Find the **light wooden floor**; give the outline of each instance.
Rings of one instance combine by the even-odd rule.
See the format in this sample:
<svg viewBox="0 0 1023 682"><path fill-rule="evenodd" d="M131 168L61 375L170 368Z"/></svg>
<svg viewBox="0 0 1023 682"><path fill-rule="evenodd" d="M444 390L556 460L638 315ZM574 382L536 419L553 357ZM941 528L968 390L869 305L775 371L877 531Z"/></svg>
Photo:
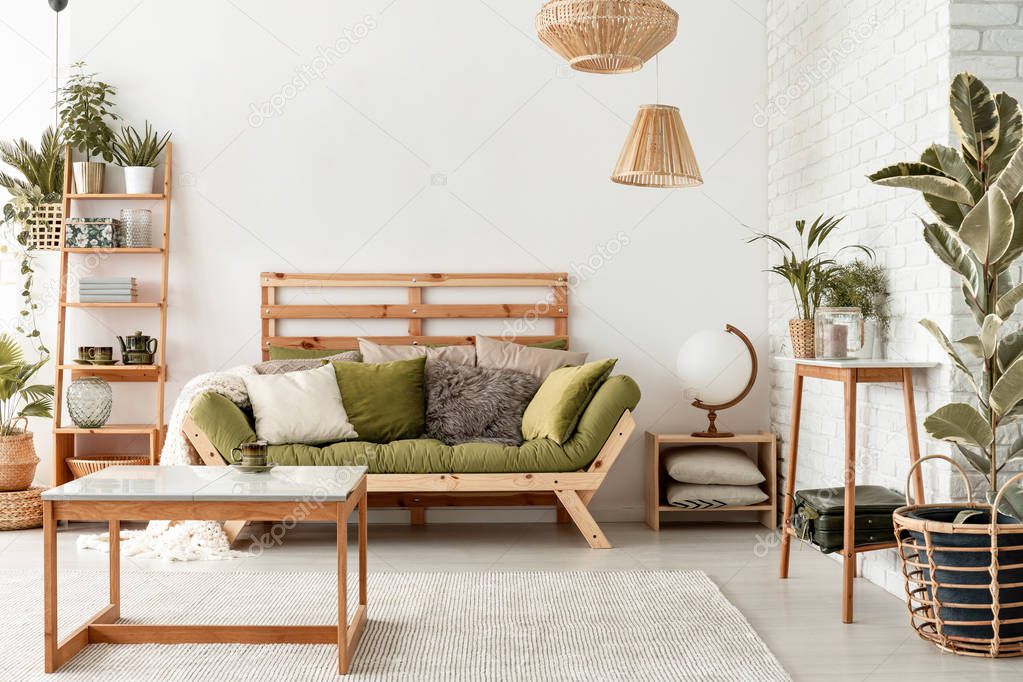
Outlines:
<svg viewBox="0 0 1023 682"><path fill-rule="evenodd" d="M369 571L567 571L596 570L693 569L705 571L743 613L796 680L882 680L942 682L970 682L1023 679L1023 659L992 661L960 658L938 652L909 632L903 602L864 580L857 581L855 625L841 625L839 615L841 565L808 549L793 548L791 580L776 579L777 551L767 531L761 526L730 524L669 526L658 535L640 524L602 524L615 550L588 550L573 527L548 524L435 524L424 527L370 525ZM127 558L121 560L124 571L150 569L210 572L245 570L335 570L333 527L308 523L286 532L284 544L236 561L170 564ZM36 530L0 533L0 567L41 569L41 533ZM59 534L61 568L90 567L105 571L106 555L74 549L78 533L99 531L100 527L76 524Z"/></svg>

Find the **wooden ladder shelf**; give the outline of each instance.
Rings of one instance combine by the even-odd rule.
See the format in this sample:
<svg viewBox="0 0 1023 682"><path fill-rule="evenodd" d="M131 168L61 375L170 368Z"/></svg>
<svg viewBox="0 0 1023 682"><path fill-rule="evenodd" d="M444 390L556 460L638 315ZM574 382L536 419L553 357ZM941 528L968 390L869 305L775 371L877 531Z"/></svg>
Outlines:
<svg viewBox="0 0 1023 682"><path fill-rule="evenodd" d="M75 457L76 437L87 434L100 434L110 436L148 436L150 464L157 464L166 428L164 421L165 385L167 377L166 354L167 304L170 234L172 159L172 144L168 142L165 148L163 191L158 194L75 194L72 190L72 156L70 147L66 148L64 177L63 220L60 243L59 302L57 316L56 369L54 400L54 440L53 485L60 485L74 478L65 460ZM154 365L119 365L99 366L79 365L66 359L67 311L76 308L93 309L93 314L101 314L104 309L155 309L159 311L158 346ZM68 280L71 257L78 254L113 257L132 254L159 254L161 258L160 287L159 300L125 303L85 303L68 301ZM66 224L74 201L104 201L124 203L139 201L162 202L162 239L159 245L139 248L67 247ZM72 381L85 376L95 376L110 382L151 382L156 384L155 410L153 423L137 424L120 424L108 423L99 428L83 428L63 423L63 400L67 373Z"/></svg>

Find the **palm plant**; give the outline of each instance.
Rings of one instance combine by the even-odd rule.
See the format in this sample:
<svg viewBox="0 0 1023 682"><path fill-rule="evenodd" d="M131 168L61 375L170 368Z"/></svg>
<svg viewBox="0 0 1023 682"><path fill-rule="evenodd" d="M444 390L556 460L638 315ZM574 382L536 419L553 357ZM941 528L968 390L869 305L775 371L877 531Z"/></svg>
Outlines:
<svg viewBox="0 0 1023 682"><path fill-rule="evenodd" d="M807 229L806 220L796 220L795 227L800 239L798 252L782 239L767 233L758 233L746 242L750 243L761 240L766 240L780 248L783 253L783 261L768 270L784 278L791 287L799 319L812 320L815 312L828 290L829 283L837 265L837 261L822 250L824 243L845 217L826 217L820 214ZM842 247L834 255L848 249L858 249L873 259L873 251L868 247L856 244Z"/></svg>
<svg viewBox="0 0 1023 682"><path fill-rule="evenodd" d="M46 364L46 358L34 363L25 362L23 352L17 343L7 333L0 335L0 436L10 436L16 432L15 424L23 417L36 417L51 418L52 414L54 389L52 385L36 384L28 384L29 380Z"/></svg>
<svg viewBox="0 0 1023 682"><path fill-rule="evenodd" d="M1005 456L998 458L998 430L1023 418L1023 334L1006 326L1023 296L1023 284L1014 282L1010 269L1023 252L1023 112L1015 99L1004 92L993 95L985 84L969 73L960 73L953 79L950 90L951 113L960 141L959 150L936 143L924 150L919 161L890 165L867 177L878 185L919 190L936 219L933 223L922 219L924 240L940 260L959 276L964 299L977 324L977 332L952 342L934 322L924 319L919 323L931 333L970 386L975 405L957 401L939 408L924 421L925 428L932 437L954 443L965 459L987 477L989 501L998 489L998 475L1009 461L1023 458L1023 437L1008 445ZM1023 495L1018 488L1005 494L1017 517L1023 518ZM962 358L959 348L975 358L980 364L980 379Z"/></svg>
<svg viewBox="0 0 1023 682"><path fill-rule="evenodd" d="M152 128L147 120L143 134L140 134L133 126L124 126L113 140L113 153L123 167L156 167L157 159L171 136L171 132L166 132L162 136Z"/></svg>
<svg viewBox="0 0 1023 682"><path fill-rule="evenodd" d="M35 189L44 196L53 195L58 198L62 192L64 155L59 136L51 126L43 132L38 149L24 138L10 141L0 141L0 161L21 173L22 178L15 177L0 171L0 186L12 193L19 191L27 193Z"/></svg>

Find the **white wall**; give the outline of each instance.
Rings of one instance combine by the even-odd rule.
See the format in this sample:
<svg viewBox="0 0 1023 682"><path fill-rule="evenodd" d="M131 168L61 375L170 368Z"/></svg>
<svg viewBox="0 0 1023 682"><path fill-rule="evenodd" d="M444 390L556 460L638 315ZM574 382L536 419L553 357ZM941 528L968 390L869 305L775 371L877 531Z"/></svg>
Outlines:
<svg viewBox="0 0 1023 682"><path fill-rule="evenodd" d="M766 223L766 132L749 115L765 95L763 4L757 1L672 3L682 16L679 37L661 57L661 100L680 106L707 184L697 190L659 191L620 187L607 180L638 104L655 98L654 64L634 75L598 76L575 73L536 40L533 19L540 2L371 1L138 3L133 0L71 0L72 58L83 58L119 89L120 112L134 124L147 119L176 135L170 302L169 397L195 374L258 359L258 271L503 271L566 270L587 272L571 295L573 345L594 357L618 356L620 371L635 376L643 390L638 431L594 505L599 517L639 519L642 506L642 430L694 430L703 416L685 404L673 372L676 349L692 331L730 322L747 331L767 354L763 247L744 245L745 224L760 228ZM140 325L135 314L107 313L102 321L78 314L69 344L98 343ZM767 427L767 380L745 402L720 418L728 429L747 430ZM131 404L145 387L118 387L117 420L143 419L147 413ZM46 35L47 18L34 10L15 10L7 23ZM7 42L8 62L29 50ZM2 123L3 138L23 131ZM281 102L269 116L262 103ZM44 73L49 63L28 64Z"/></svg>
<svg viewBox="0 0 1023 682"><path fill-rule="evenodd" d="M795 239L794 219L822 214L846 215L845 222L828 243L829 249L856 242L871 246L889 273L893 321L888 353L889 358L943 360L940 351L916 321L927 316L947 329L951 325L955 306L951 277L923 243L918 215L927 215L927 208L915 192L874 187L864 176L892 162L916 159L929 144L946 140L950 133L947 109L950 35L948 2L937 0L906 2L827 0L813 4L796 0L771 0L768 4L768 99L764 111L769 127L768 213L771 230L785 239ZM879 484L903 491L908 460L902 396L900 388L881 384L860 388L857 430L859 483ZM805 384L796 489L842 485L844 455L841 385L812 379ZM792 388L791 365L772 362L771 426L782 435L787 464ZM773 279L769 291L772 353L790 355L786 321L793 316L790 289L781 280ZM916 400L918 420L949 400L953 386L946 367L917 373ZM894 551L860 554L865 576L899 595L905 592ZM939 499L948 492L948 472L933 466L926 473L928 493ZM924 440L924 452L946 452L948 447Z"/></svg>

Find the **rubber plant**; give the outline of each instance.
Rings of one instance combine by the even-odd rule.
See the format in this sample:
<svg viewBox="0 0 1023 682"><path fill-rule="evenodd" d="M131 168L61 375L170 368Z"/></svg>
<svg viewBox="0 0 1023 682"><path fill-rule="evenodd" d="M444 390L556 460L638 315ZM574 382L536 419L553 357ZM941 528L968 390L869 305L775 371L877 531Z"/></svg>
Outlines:
<svg viewBox="0 0 1023 682"><path fill-rule="evenodd" d="M926 319L919 321L936 340L973 392L972 403L954 402L939 408L926 418L923 426L932 437L953 443L969 464L987 477L989 502L998 489L999 472L1011 461L1023 459L1023 438L1016 438L1000 456L999 431L1023 419L1023 333L1006 326L1023 297L1023 284L1015 282L1009 268L1023 253L1023 114L1016 99L1005 93L992 94L982 81L968 72L955 75L950 88L951 116L961 144L959 149L935 143L923 151L920 160L887 166L867 177L877 185L919 190L935 219L922 219L924 240L939 259L960 277L963 298L976 323L976 332L952 342L935 322ZM1023 519L1023 494L1018 488L1005 493L1013 515ZM969 364L960 351L976 359Z"/></svg>

